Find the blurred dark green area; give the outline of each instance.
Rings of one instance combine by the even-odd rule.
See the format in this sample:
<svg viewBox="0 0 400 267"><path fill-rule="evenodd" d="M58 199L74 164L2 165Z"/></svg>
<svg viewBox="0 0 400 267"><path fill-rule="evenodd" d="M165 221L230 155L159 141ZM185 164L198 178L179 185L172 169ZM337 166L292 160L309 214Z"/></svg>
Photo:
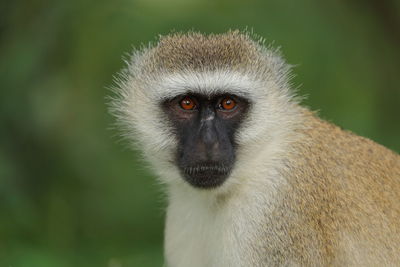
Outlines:
<svg viewBox="0 0 400 267"><path fill-rule="evenodd" d="M71 0L1 1L0 3L0 266L105 266L110 267L133 266L161 266L163 261L162 252L163 226L165 201L160 187L141 161L139 153L128 150L125 142L118 142L117 131L110 129L114 119L107 113L106 96L112 94L107 88L113 84L113 75L124 66L121 56L144 43L155 40L158 34L193 29L208 33L247 27L281 48L288 62L295 65L293 83L301 95L307 96L303 104L320 111L321 116L345 128L370 138L398 152L400 147L400 1L378 0L366 1L272 0L218 0L119 0L113 1Z"/></svg>

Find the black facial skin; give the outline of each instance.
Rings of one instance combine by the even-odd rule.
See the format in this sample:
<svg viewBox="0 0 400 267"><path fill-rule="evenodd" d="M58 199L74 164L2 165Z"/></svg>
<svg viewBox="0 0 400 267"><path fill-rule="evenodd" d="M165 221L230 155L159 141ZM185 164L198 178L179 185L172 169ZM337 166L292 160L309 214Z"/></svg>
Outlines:
<svg viewBox="0 0 400 267"><path fill-rule="evenodd" d="M227 94L210 96L189 93L168 100L163 103L163 107L169 118L174 126L179 142L176 157L176 163L186 181L196 188L214 188L221 185L230 174L235 162L235 145L234 134L245 115L248 109L249 103L246 99ZM232 100L235 107L223 105L223 103L232 103Z"/></svg>

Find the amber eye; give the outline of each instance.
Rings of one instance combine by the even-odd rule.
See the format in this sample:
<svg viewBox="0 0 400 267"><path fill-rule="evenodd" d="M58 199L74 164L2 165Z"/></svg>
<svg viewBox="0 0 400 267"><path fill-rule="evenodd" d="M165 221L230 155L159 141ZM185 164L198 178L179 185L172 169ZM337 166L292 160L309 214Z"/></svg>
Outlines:
<svg viewBox="0 0 400 267"><path fill-rule="evenodd" d="M234 109L236 107L236 103L232 98L228 97L227 97L223 99L220 104L221 109L229 111Z"/></svg>
<svg viewBox="0 0 400 267"><path fill-rule="evenodd" d="M182 109L187 110L193 110L196 106L195 102L194 101L194 100L189 97L185 97L180 101L180 105Z"/></svg>

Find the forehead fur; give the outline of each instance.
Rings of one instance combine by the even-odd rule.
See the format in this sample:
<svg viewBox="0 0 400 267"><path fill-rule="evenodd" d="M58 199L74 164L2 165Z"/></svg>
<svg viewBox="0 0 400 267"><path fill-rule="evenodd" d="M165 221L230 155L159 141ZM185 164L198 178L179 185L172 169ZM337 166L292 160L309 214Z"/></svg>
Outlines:
<svg viewBox="0 0 400 267"><path fill-rule="evenodd" d="M276 86L267 86L280 88L282 93L287 94L289 66L282 59L279 52L275 49L271 49L263 45L262 39L254 40L248 32L229 31L225 33L205 35L197 32L175 33L161 37L156 44L141 50L136 50L128 63L128 67L121 74L122 90L129 94L133 91L141 91L149 97L156 100L192 91L208 94L229 90L240 95L262 95L266 86L260 87L260 83L271 83Z"/></svg>
<svg viewBox="0 0 400 267"><path fill-rule="evenodd" d="M260 45L251 39L248 34L242 33L238 31L231 31L223 34L217 34L205 35L193 32L184 34L180 33L161 37L157 46L153 48L152 63L152 67L157 69L173 71L184 69L197 70L213 70L229 66L231 70L247 68L252 65L258 60L260 52Z"/></svg>

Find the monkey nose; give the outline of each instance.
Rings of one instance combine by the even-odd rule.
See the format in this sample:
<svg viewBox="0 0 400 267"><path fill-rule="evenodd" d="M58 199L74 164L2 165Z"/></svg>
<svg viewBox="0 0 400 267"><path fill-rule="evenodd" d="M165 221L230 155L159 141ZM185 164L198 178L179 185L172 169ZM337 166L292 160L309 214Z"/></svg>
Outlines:
<svg viewBox="0 0 400 267"><path fill-rule="evenodd" d="M206 150L209 151L214 151L218 150L219 144L219 140L217 132L212 122L213 121L209 121L204 124L202 129L201 129L199 141L204 145Z"/></svg>
<svg viewBox="0 0 400 267"><path fill-rule="evenodd" d="M211 148L218 144L218 140L217 135L212 129L205 129L207 130L203 131L201 141L202 139L202 141L206 147Z"/></svg>
<svg viewBox="0 0 400 267"><path fill-rule="evenodd" d="M221 157L220 145L218 142L214 142L206 144L203 142L202 142L198 144L197 151L198 155L197 153L198 158L202 161L219 161Z"/></svg>

